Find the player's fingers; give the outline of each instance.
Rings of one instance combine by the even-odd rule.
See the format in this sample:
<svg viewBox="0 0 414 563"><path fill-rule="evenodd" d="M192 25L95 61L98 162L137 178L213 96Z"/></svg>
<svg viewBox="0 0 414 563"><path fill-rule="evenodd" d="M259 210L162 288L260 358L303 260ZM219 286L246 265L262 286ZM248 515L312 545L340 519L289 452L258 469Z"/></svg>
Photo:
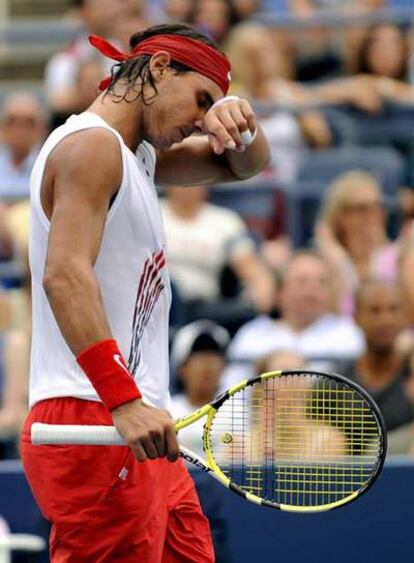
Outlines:
<svg viewBox="0 0 414 563"><path fill-rule="evenodd" d="M250 104L247 100L243 99L241 99L239 104L240 110L243 116L246 120L248 124L248 128L253 134L257 127L257 123L256 116Z"/></svg>
<svg viewBox="0 0 414 563"><path fill-rule="evenodd" d="M209 117L208 123L205 123L209 133L214 135L227 149L234 150L236 147L236 143L232 136L226 128L222 121L214 115ZM233 124L235 129L237 129L231 117L230 120Z"/></svg>
<svg viewBox="0 0 414 563"><path fill-rule="evenodd" d="M152 434L152 439L153 443L155 446L158 456L159 457L165 457L166 453L165 442L163 433L157 433L159 432Z"/></svg>
<svg viewBox="0 0 414 563"><path fill-rule="evenodd" d="M235 106L230 109L231 116L236 125L241 137L241 133L245 132L245 131L249 130L249 123L245 116L243 114L239 106Z"/></svg>
<svg viewBox="0 0 414 563"><path fill-rule="evenodd" d="M168 461L173 462L177 460L179 453L179 447L176 433L173 426L167 427L165 432L166 452Z"/></svg>
<svg viewBox="0 0 414 563"><path fill-rule="evenodd" d="M141 444L137 443L130 447L135 457L138 461L143 462L147 460L147 455L144 449Z"/></svg>
<svg viewBox="0 0 414 563"><path fill-rule="evenodd" d="M240 134L240 130L237 122L233 117L233 110L229 108L226 112L220 115L220 120L226 131L231 137L234 142L239 146L244 143L243 142ZM246 125L244 128L247 129Z"/></svg>
<svg viewBox="0 0 414 563"><path fill-rule="evenodd" d="M224 152L225 148L215 135L209 134L208 137L209 142L211 147L212 148L214 153L218 155L222 154Z"/></svg>
<svg viewBox="0 0 414 563"><path fill-rule="evenodd" d="M142 438L141 438L140 442L143 447L148 458L152 460L157 459L158 455L157 449L150 436L146 436Z"/></svg>

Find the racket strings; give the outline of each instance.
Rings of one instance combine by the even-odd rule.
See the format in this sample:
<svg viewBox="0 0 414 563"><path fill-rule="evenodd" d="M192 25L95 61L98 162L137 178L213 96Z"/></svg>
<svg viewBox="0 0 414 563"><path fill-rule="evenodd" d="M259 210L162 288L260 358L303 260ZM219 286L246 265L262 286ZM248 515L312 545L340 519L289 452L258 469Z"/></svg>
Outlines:
<svg viewBox="0 0 414 563"><path fill-rule="evenodd" d="M377 419L366 399L355 390L340 381L328 379L314 374L305 373L296 375L286 375L260 381L237 392L222 405L215 416L210 433L212 452L216 462L230 479L245 491L274 503L296 506L318 506L340 500L359 490L367 483L376 467L381 452L381 435Z"/></svg>

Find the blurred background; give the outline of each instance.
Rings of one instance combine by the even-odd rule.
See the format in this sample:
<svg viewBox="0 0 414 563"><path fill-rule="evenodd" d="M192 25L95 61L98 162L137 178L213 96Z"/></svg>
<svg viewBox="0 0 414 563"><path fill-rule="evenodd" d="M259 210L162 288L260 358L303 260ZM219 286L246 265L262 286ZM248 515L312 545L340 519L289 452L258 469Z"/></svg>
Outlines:
<svg viewBox="0 0 414 563"><path fill-rule="evenodd" d="M351 560L365 562L413 561L414 547L409 539L414 491L414 295L414 0L0 0L0 517L0 557L10 549L10 533L28 532L47 537L48 529L34 505L19 463L18 433L26 413L30 340L30 277L28 272L29 186L31 168L44 138L70 115L84 111L97 95L97 85L107 73L109 64L86 43L89 33L102 35L126 51L130 35L152 24L185 21L216 40L232 61L232 93L252 102L271 147L272 159L267 169L251 181L222 186L160 189L174 299L171 314L172 415L178 417L211 400L223 388L263 370L303 367L337 371L358 382L372 394L382 411L389 434L389 459L383 476L372 492L352 506L328 515L300 517L247 507L195 474L204 507L212 523L218 563L242 563L251 559L342 563ZM49 561L41 544L29 543L25 554L16 543L12 561ZM185 439L190 448L195 437L189 433ZM251 535L240 533L246 526L253 527Z"/></svg>

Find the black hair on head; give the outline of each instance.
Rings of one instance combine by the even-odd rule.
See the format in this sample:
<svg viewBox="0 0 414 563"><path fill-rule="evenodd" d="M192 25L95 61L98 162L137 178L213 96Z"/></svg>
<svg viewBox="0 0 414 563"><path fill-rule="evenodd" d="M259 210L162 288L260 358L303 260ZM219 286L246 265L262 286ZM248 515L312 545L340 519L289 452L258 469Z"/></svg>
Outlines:
<svg viewBox="0 0 414 563"><path fill-rule="evenodd" d="M107 92L112 94L119 101L126 100L133 101L141 97L144 105L150 105L158 92L152 75L149 68L149 62L152 55L142 55L142 56L115 64L112 68L111 73L111 82ZM130 46L131 50L145 40L158 35L176 35L190 38L204 43L220 51L218 45L208 37L189 26L184 24L164 24L150 27L131 36L130 41ZM172 60L170 66L179 73L193 70L185 65ZM125 81L127 86L125 92L121 95L114 94L114 86L120 81ZM150 84L154 94L146 98L144 96L144 88L146 84ZM129 99L130 91L135 93L134 99Z"/></svg>

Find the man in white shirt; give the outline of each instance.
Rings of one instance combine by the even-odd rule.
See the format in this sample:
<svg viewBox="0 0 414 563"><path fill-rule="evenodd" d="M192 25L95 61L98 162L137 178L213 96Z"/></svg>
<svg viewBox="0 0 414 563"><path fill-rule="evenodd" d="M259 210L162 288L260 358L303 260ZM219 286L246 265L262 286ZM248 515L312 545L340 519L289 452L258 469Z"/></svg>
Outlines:
<svg viewBox="0 0 414 563"><path fill-rule="evenodd" d="M173 421L168 412L168 315L171 295L164 251L165 242L155 185L233 181L255 176L270 159L267 142L248 101L228 96L231 63L210 39L189 27L177 24L152 27L132 35L128 52L122 52L101 37L91 37L91 43L104 55L118 62L114 73L99 84L102 92L84 114L74 116L50 135L39 155L32 172L30 253L33 305L33 328L30 387L31 409L22 434L22 456L26 474L41 510L52 524L51 561L146 563L176 562L211 563L215 560L207 519L203 516L190 476L178 458L179 450ZM30 441L33 421L51 423L114 424L129 447L93 446L36 446Z"/></svg>
<svg viewBox="0 0 414 563"><path fill-rule="evenodd" d="M178 330L175 336L171 352L171 360L178 379L184 388L183 392L173 395L171 402L171 413L176 420L196 410L214 399L218 392L220 380L225 364L225 352L230 339L227 331L222 327L209 320L200 320L189 324ZM179 439L181 443L199 454L203 455L203 450L200 438L202 434L204 421L203 419L180 431Z"/></svg>
<svg viewBox="0 0 414 563"><path fill-rule="evenodd" d="M262 315L244 325L235 336L229 348L229 358L232 363L227 372L225 386L248 375L254 361L275 350L284 349L294 350L319 369L331 369L335 361L359 356L364 348L364 340L361 332L351 318L337 315L329 311L330 290L328 268L322 258L312 252L300 251L292 257L285 268L280 293L280 301L281 319L277 320Z"/></svg>
<svg viewBox="0 0 414 563"><path fill-rule="evenodd" d="M247 318L251 318L252 309L265 314L272 308L274 280L256 252L253 242L241 217L231 210L207 202L207 188L203 186L186 187L182 186L170 186L167 190L167 197L161 203L167 242L167 256L171 277L185 306L188 320L207 317L228 327L237 324L238 318L243 323ZM225 266L230 267L240 283L245 289L245 294L236 301L229 302L221 296L220 287L221 275Z"/></svg>

